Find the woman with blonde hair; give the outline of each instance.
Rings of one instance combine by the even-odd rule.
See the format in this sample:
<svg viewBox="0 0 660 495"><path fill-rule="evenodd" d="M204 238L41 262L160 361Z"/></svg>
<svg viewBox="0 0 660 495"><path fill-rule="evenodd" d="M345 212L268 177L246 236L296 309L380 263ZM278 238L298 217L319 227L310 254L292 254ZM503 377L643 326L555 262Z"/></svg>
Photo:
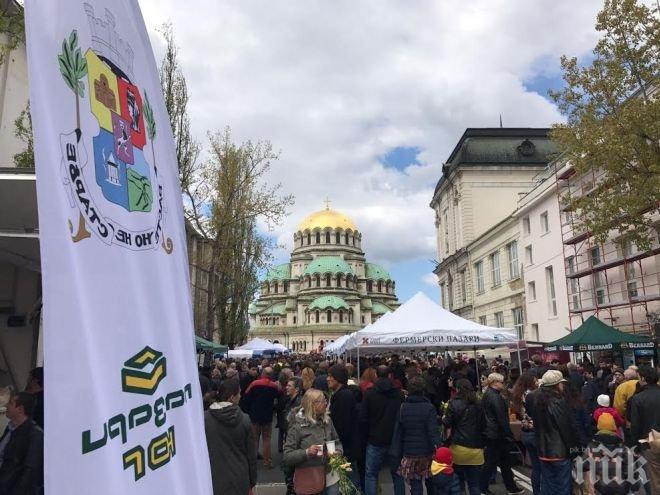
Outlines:
<svg viewBox="0 0 660 495"><path fill-rule="evenodd" d="M342 447L329 415L327 405L327 400L323 392L315 389L309 389L304 395L301 402L301 407L292 411L288 432L284 448L284 463L294 470L294 486L297 492L301 491L299 486L306 485L315 485L318 489L315 493L326 495L339 495L338 479L330 472L328 462L329 454L342 452ZM305 493L314 493L306 490Z"/></svg>
<svg viewBox="0 0 660 495"><path fill-rule="evenodd" d="M312 385L316 377L315 373L313 369L308 366L302 369L301 376L303 384L303 389L306 393L306 391L312 388Z"/></svg>

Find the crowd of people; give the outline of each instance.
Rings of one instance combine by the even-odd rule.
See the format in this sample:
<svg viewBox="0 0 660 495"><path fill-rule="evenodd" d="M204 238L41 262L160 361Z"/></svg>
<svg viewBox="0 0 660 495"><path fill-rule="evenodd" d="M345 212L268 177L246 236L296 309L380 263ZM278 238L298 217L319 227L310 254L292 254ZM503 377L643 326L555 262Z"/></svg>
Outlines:
<svg viewBox="0 0 660 495"><path fill-rule="evenodd" d="M205 422L215 494L247 494L256 484L259 459L265 469L272 469L271 436L276 427L287 494L339 494L338 474L331 466L331 459L339 454L346 461L347 473L356 490L367 495L379 494L379 474L387 466L395 494L430 495L489 494L499 469L507 493L523 493L513 473L512 464L526 462L531 466L531 485L534 495L566 495L577 489L586 494L660 493L660 418L660 392L657 368L646 366L623 369L603 360L596 367L586 358L576 364L545 363L538 355L516 367L499 357L492 361L435 356L403 359L393 356L363 358L359 377L355 363L329 362L322 357L288 356L247 360L218 360L212 367L200 369L200 381L207 413Z"/></svg>

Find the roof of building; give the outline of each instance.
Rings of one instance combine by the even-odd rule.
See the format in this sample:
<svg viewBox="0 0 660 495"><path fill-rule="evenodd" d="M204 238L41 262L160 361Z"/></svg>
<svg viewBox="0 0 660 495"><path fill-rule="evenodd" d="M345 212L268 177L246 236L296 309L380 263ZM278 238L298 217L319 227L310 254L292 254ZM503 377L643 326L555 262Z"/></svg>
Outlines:
<svg viewBox="0 0 660 495"><path fill-rule="evenodd" d="M366 263L366 278L374 280L383 280L388 281L392 280L390 275L384 268L379 265L372 263Z"/></svg>
<svg viewBox="0 0 660 495"><path fill-rule="evenodd" d="M550 128L467 128L461 137L443 166L443 174L437 184L435 191L436 193L452 169L460 165L466 166L475 165L504 165L535 166L547 164L559 150L549 136Z"/></svg>
<svg viewBox="0 0 660 495"><path fill-rule="evenodd" d="M285 304L284 302L280 302L274 304L265 310L260 313L260 314L265 315L285 315L286 313L286 309Z"/></svg>
<svg viewBox="0 0 660 495"><path fill-rule="evenodd" d="M314 309L318 309L323 310L328 308L339 309L349 309L349 307L345 300L339 297L335 296L322 296L313 300L309 307L310 310Z"/></svg>
<svg viewBox="0 0 660 495"><path fill-rule="evenodd" d="M330 273L334 274L338 273L349 274L354 274L351 268L344 259L338 256L318 256L307 266L302 275L309 275L318 273L321 274Z"/></svg>
<svg viewBox="0 0 660 495"><path fill-rule="evenodd" d="M265 278L266 281L277 280L285 280L290 278L291 271L289 263L285 263L274 267L269 270Z"/></svg>
<svg viewBox="0 0 660 495"><path fill-rule="evenodd" d="M373 302L372 307L372 314L377 315L381 315L392 311L392 309L380 302Z"/></svg>
<svg viewBox="0 0 660 495"><path fill-rule="evenodd" d="M315 212L307 216L299 225L298 231L330 228L333 229L339 229L357 231L357 228L355 224L349 217L342 213L327 207L326 209Z"/></svg>

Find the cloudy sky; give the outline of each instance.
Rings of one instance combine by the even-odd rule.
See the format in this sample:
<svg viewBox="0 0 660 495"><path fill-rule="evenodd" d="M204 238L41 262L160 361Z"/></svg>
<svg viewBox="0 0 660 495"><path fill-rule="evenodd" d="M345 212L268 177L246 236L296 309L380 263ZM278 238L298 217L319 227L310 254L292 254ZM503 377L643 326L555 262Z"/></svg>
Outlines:
<svg viewBox="0 0 660 495"><path fill-rule="evenodd" d="M235 140L270 140L282 156L272 169L269 180L281 183L285 192L295 195L296 202L285 224L272 233L287 248L276 252L278 262L287 261L297 223L308 213L322 208L328 196L333 207L350 215L363 233L363 244L369 260L383 264L396 277L399 298L405 300L421 289L437 300L440 290L430 274L435 253L433 212L428 206L444 161L466 127L497 127L501 113L504 126L545 127L562 119L546 92L561 85L559 58L564 53L587 59L598 37L593 26L602 0L413 0L237 1L215 0L139 0L158 60L164 44L156 29L164 22L172 21L191 95L190 111L195 135L204 142L207 131L231 126Z"/></svg>

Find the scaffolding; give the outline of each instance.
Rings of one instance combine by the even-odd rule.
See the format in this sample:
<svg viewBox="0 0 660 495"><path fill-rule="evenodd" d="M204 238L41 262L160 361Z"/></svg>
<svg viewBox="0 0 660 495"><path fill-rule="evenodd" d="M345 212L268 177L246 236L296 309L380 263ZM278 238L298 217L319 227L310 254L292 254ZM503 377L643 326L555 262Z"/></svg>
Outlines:
<svg viewBox="0 0 660 495"><path fill-rule="evenodd" d="M641 251L623 236L617 236L615 230L606 242L598 243L589 232L580 227L565 199L591 194L601 187L607 187L607 179L604 173L593 168L590 173L578 175L571 165L557 160L555 164L556 187L561 219L561 230L568 302L570 331L582 324L588 316L593 315L620 330L655 337L660 318L660 278L658 257L660 250L657 228L650 249ZM639 214L658 214L650 210Z"/></svg>

